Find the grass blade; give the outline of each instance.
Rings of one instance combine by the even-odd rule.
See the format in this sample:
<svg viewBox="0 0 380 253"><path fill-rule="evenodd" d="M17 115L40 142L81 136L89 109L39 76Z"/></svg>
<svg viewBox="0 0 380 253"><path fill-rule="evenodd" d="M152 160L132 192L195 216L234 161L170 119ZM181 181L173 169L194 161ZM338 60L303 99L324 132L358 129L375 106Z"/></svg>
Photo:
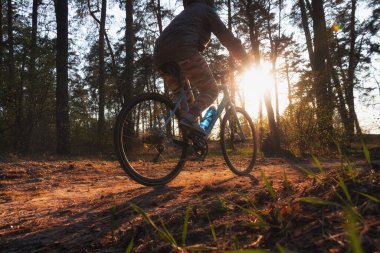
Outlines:
<svg viewBox="0 0 380 253"><path fill-rule="evenodd" d="M302 197L304 198L299 198L298 200L303 202L317 205L326 205L337 206L341 206L338 204L330 201L326 201L322 199L315 197Z"/></svg>
<svg viewBox="0 0 380 253"><path fill-rule="evenodd" d="M274 191L272 186L268 180L263 170L261 172L261 177L263 178L265 185L267 189L270 194L273 201L276 201L276 195Z"/></svg>
<svg viewBox="0 0 380 253"><path fill-rule="evenodd" d="M347 211L347 228L348 236L350 240L350 243L351 249L353 253L364 253L364 252L360 243L360 241L357 229L355 216L351 211Z"/></svg>
<svg viewBox="0 0 380 253"><path fill-rule="evenodd" d="M250 209L245 208L239 205L235 205L243 211L250 215L251 215L256 218L260 221L260 227L270 227L270 225L256 212Z"/></svg>
<svg viewBox="0 0 380 253"><path fill-rule="evenodd" d="M127 249L126 249L125 253L131 253L134 245L134 238L132 238L128 245Z"/></svg>
<svg viewBox="0 0 380 253"><path fill-rule="evenodd" d="M380 203L380 199L377 198L373 196L360 192L354 191L361 195L377 203Z"/></svg>
<svg viewBox="0 0 380 253"><path fill-rule="evenodd" d="M294 253L294 251L291 251L286 249L280 245L281 244L276 243L276 248L278 249L279 253Z"/></svg>
<svg viewBox="0 0 380 253"><path fill-rule="evenodd" d="M316 174L309 169L301 167L298 168L301 169L303 172L317 181L319 181L320 183L321 180Z"/></svg>
<svg viewBox="0 0 380 253"><path fill-rule="evenodd" d="M362 144L363 152L368 163L369 164L371 164L371 160L369 151L367 145L365 144L363 140L362 139Z"/></svg>
<svg viewBox="0 0 380 253"><path fill-rule="evenodd" d="M161 238L165 241L169 243L173 243L170 237L166 232L159 228L147 214L141 209L136 205L134 204L130 204L131 208L138 213L143 216L144 220L152 226L158 233Z"/></svg>
<svg viewBox="0 0 380 253"><path fill-rule="evenodd" d="M208 213L207 216L209 221L210 229L214 240L217 244L217 238L216 234L215 229L210 219Z"/></svg>
<svg viewBox="0 0 380 253"><path fill-rule="evenodd" d="M184 222L182 234L182 245L186 245L186 241L188 229L188 222L190 214L190 207L188 206L186 210Z"/></svg>
<svg viewBox="0 0 380 253"><path fill-rule="evenodd" d="M233 247L234 245L234 250L238 250L240 247L238 239L236 235L233 235L232 237Z"/></svg>
<svg viewBox="0 0 380 253"><path fill-rule="evenodd" d="M184 249L190 252L217 252L217 248L215 247L211 247L206 245L200 244L195 244L197 245L192 245L184 247Z"/></svg>
<svg viewBox="0 0 380 253"><path fill-rule="evenodd" d="M352 200L346 185L343 180L340 176L338 176L338 180L339 184L343 191L348 201L352 204Z"/></svg>
<svg viewBox="0 0 380 253"><path fill-rule="evenodd" d="M168 238L173 245L177 246L177 242L176 241L169 231L166 227L163 221L162 220L161 218L160 221L160 222Z"/></svg>
<svg viewBox="0 0 380 253"><path fill-rule="evenodd" d="M209 224L213 239L215 241L217 246L218 246L218 243L216 234L215 229L212 223L207 209L202 200L202 199L199 198L200 203L203 209L205 210L206 214Z"/></svg>
<svg viewBox="0 0 380 253"><path fill-rule="evenodd" d="M316 156L312 155L313 162L315 166L319 169L321 173L325 173L325 171L322 166L320 162L317 158Z"/></svg>

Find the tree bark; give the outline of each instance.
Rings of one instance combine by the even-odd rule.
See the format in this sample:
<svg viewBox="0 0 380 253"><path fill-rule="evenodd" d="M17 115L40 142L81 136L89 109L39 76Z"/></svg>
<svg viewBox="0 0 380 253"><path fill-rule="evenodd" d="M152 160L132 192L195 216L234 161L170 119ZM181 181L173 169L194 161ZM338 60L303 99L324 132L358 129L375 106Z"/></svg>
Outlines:
<svg viewBox="0 0 380 253"><path fill-rule="evenodd" d="M30 147L31 142L32 132L38 120L39 116L36 112L37 112L38 97L39 95L37 91L37 76L36 69L37 47L37 40L38 18L38 8L41 3L41 0L33 0L32 11L32 25L31 32L30 49L29 70L28 85L26 103L26 116L24 120L26 122L24 132L22 144L22 153L25 155L29 153Z"/></svg>
<svg viewBox="0 0 380 253"><path fill-rule="evenodd" d="M356 11L356 0L351 0L351 5L350 28L350 44L349 59L349 63L347 77L348 78L347 83L347 88L346 97L348 108L350 124L349 125L350 141L353 141L354 129L354 125L356 128L356 132L361 134L361 129L358 122L355 110L354 92L355 74L355 70L358 60L356 56L356 31L355 27Z"/></svg>
<svg viewBox="0 0 380 253"><path fill-rule="evenodd" d="M14 46L13 25L13 9L12 0L8 0L7 3L7 22L8 28L7 26L8 44L7 42L8 48L8 64L7 62L8 68L8 79L11 85L15 85L15 74L14 53Z"/></svg>
<svg viewBox="0 0 380 253"><path fill-rule="evenodd" d="M286 78L288 90L288 99L290 111L290 115L293 115L292 108L292 103L293 105L292 98L292 88L289 75L289 66L288 59L289 58L285 57L285 66Z"/></svg>
<svg viewBox="0 0 380 253"><path fill-rule="evenodd" d="M7 0L7 33L8 37L7 46L8 50L7 68L7 76L6 80L7 84L7 88L10 92L11 100L13 104L14 112L13 142L13 148L16 152L20 152L21 141L23 133L22 132L22 116L23 88L21 82L16 82L15 69L14 44L14 40L13 29L14 31L13 22L14 20L12 0Z"/></svg>
<svg viewBox="0 0 380 253"><path fill-rule="evenodd" d="M105 55L104 51L105 45L105 28L106 18L107 0L102 0L101 9L101 14L99 32L99 46L98 50L99 62L99 72L98 89L99 95L98 93L99 98L98 113L98 150L101 154L103 151L104 140L105 118L105 64L104 55Z"/></svg>
<svg viewBox="0 0 380 253"><path fill-rule="evenodd" d="M248 0L245 5L245 11L248 22L248 26L252 53L256 62L259 63L260 61L260 49L259 34L255 19L254 13L251 13L256 11L256 9L253 5L253 4L252 0Z"/></svg>
<svg viewBox="0 0 380 253"><path fill-rule="evenodd" d="M278 54L277 49L278 51L277 44L273 38L271 25L270 20L270 9L271 7L270 2L269 4L266 15L266 19L267 29L269 40L269 41L271 52L270 51L272 67L273 76L273 80L275 88L275 116L277 129L279 126L279 117L280 119L279 111L278 90L278 85L277 80L275 75L276 71L277 56Z"/></svg>
<svg viewBox="0 0 380 253"><path fill-rule="evenodd" d="M133 66L134 68L134 40L133 17L133 0L126 0L126 20L125 41L126 53L125 64L124 77L125 81L123 89L123 93L124 103L126 103L131 99L134 94L134 87L133 83L134 73ZM126 131L127 131L129 135L133 135L135 131L134 132L134 127L132 115L127 119L127 123L128 122ZM132 146L129 148L133 148Z"/></svg>
<svg viewBox="0 0 380 253"><path fill-rule="evenodd" d="M57 153L61 155L68 155L70 152L70 133L69 110L68 78L68 0L55 0L55 12L57 25L56 56L57 85L56 88L56 119L57 149Z"/></svg>
<svg viewBox="0 0 380 253"><path fill-rule="evenodd" d="M298 3L301 12L302 26L305 34L306 44L309 56L311 67L313 71L314 69L314 54L312 41L309 27L308 22L309 24L304 0L299 0Z"/></svg>
<svg viewBox="0 0 380 253"><path fill-rule="evenodd" d="M2 73L3 75L3 21L2 23L3 15L3 5L4 4L0 3L0 82L4 81L3 80Z"/></svg>
<svg viewBox="0 0 380 253"><path fill-rule="evenodd" d="M163 30L162 19L161 8L161 4L160 0L157 0L157 5L155 4L155 0L152 0L152 4L154 8L156 17L157 18L157 22L159 30L160 35L161 34Z"/></svg>
<svg viewBox="0 0 380 253"><path fill-rule="evenodd" d="M231 99L233 103L235 103L236 93L236 83L232 73L233 71L234 60L231 53L229 55L229 73L228 81L230 85L231 95ZM229 30L232 31L232 11L231 0L228 0L227 4L228 12L228 16L227 25ZM244 107L242 103L243 109Z"/></svg>
<svg viewBox="0 0 380 253"><path fill-rule="evenodd" d="M326 61L328 52L328 48L325 16L323 4L323 0L312 0L312 14L314 34L314 56L312 65L314 66L314 89L317 105L317 118L319 134L319 137L323 146L330 146L332 133L332 108L330 99Z"/></svg>
<svg viewBox="0 0 380 253"><path fill-rule="evenodd" d="M124 95L124 102L127 102L131 97L133 93L133 79L134 73L133 69L134 59L134 42L133 19L133 0L126 0L126 21L125 44L126 48L125 69L125 87L123 97Z"/></svg>

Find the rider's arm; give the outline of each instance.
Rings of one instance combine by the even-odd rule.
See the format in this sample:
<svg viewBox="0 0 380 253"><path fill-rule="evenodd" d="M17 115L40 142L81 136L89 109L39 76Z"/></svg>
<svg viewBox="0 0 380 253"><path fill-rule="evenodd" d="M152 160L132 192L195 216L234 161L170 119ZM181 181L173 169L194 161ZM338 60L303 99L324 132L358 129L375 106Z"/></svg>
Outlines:
<svg viewBox="0 0 380 253"><path fill-rule="evenodd" d="M208 22L210 26L211 30L224 46L230 51L234 58L236 58L241 61L245 63L245 62L249 62L249 56L244 49L240 40L240 39L236 38L233 34L224 24L216 12L209 8L208 16Z"/></svg>

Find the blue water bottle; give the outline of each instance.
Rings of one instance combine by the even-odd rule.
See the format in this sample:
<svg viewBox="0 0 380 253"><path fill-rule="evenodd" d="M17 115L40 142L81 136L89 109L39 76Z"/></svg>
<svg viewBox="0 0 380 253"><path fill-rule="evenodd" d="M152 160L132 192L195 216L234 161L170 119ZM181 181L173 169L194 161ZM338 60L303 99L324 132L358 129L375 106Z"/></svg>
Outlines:
<svg viewBox="0 0 380 253"><path fill-rule="evenodd" d="M211 106L207 111L200 124L200 128L207 130L209 127L213 119L216 114L216 108L213 106Z"/></svg>

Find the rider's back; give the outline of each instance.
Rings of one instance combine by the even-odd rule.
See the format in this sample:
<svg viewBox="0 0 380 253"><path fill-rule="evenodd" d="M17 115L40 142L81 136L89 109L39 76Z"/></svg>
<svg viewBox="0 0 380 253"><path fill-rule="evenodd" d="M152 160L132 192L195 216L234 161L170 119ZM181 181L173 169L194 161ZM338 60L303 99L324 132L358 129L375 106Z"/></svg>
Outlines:
<svg viewBox="0 0 380 253"><path fill-rule="evenodd" d="M240 40L236 39L231 32L226 27L214 10L206 4L205 0L194 0L191 4L184 9L180 14L176 16L173 20L164 30L156 42L154 55L157 67L165 63L176 61L176 62L185 60L205 49L210 39L212 32L216 35L223 45L227 47L235 56L240 58L245 55Z"/></svg>

